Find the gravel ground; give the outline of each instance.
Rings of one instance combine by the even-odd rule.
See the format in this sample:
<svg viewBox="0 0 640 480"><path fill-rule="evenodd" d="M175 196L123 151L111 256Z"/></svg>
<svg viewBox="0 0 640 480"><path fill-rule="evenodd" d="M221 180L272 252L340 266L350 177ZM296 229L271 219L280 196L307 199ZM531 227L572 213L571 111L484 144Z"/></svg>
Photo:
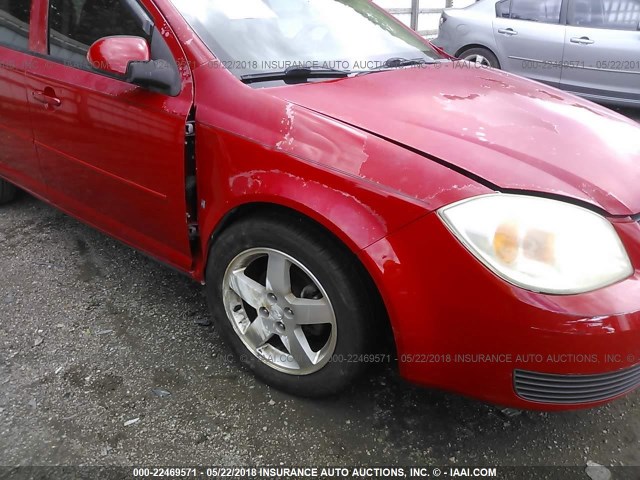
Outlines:
<svg viewBox="0 0 640 480"><path fill-rule="evenodd" d="M24 194L17 202L1 209L0 231L0 465L238 465L261 464L403 465L416 464L447 465L585 465L589 460L608 465L640 465L640 392L596 410L557 414L526 412L511 418L492 407L453 395L417 388L404 384L391 367L380 368L339 398L320 401L297 399L266 387L236 365L214 329L199 324L208 317L200 286Z"/></svg>

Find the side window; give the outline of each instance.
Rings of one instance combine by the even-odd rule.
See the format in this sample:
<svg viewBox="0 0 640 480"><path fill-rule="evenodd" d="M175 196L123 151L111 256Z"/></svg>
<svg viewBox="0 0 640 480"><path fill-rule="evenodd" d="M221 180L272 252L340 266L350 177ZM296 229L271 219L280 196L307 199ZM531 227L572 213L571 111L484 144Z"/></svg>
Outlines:
<svg viewBox="0 0 640 480"><path fill-rule="evenodd" d="M573 0L570 5L568 15L568 20L570 25L598 28L635 31L639 29L640 25L640 0Z"/></svg>
<svg viewBox="0 0 640 480"><path fill-rule="evenodd" d="M24 50L28 49L29 25L31 0L0 0L0 44Z"/></svg>
<svg viewBox="0 0 640 480"><path fill-rule="evenodd" d="M502 0L496 3L496 14L498 18L509 18L510 16L511 0Z"/></svg>
<svg viewBox="0 0 640 480"><path fill-rule="evenodd" d="M515 19L531 21L543 23L559 23L562 4L562 0L512 0L511 11L511 18Z"/></svg>
<svg viewBox="0 0 640 480"><path fill-rule="evenodd" d="M70 65L80 68L89 68L86 55L91 45L99 39L108 36L121 35L138 36L150 40L143 27L142 20L138 19L128 7L124 0L50 0L49 9L49 55Z"/></svg>

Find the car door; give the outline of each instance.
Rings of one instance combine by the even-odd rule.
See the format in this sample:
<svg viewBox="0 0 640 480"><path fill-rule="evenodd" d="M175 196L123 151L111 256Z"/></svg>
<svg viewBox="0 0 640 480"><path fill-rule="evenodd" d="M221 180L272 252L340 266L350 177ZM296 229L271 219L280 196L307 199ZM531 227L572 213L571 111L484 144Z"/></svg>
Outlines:
<svg viewBox="0 0 640 480"><path fill-rule="evenodd" d="M640 0L569 0L567 36L565 50L566 61L561 80L563 88L577 93L594 95L601 99L617 100L626 99L640 103Z"/></svg>
<svg viewBox="0 0 640 480"><path fill-rule="evenodd" d="M504 70L556 86L560 83L566 26L562 23L562 0L511 0L508 10L504 2L498 2L497 15L493 23L494 35L500 58L505 59L501 66Z"/></svg>
<svg viewBox="0 0 640 480"><path fill-rule="evenodd" d="M93 69L86 57L90 45L100 38L115 35L132 35L145 38L151 45L152 59L163 59L172 68L177 68L177 62L187 66L177 39L149 2L143 7L135 0L50 0L46 9L48 49L26 71L28 92L35 138L44 178L49 187L49 197L53 203L116 237L181 269L190 269L191 261L185 194L185 126L191 109L193 91L189 68L180 69L182 88L178 96L171 96L139 87ZM153 25L161 21L162 33Z"/></svg>
<svg viewBox="0 0 640 480"><path fill-rule="evenodd" d="M30 61L32 57L29 46L31 0L0 0L0 175L35 192L43 193L44 187L41 180L37 157L33 141L25 83L25 67Z"/></svg>

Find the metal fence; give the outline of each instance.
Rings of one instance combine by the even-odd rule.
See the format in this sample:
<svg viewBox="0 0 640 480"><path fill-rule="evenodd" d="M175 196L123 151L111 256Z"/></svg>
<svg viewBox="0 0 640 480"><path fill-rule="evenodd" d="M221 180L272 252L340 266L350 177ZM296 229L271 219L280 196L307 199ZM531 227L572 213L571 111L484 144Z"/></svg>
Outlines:
<svg viewBox="0 0 640 480"><path fill-rule="evenodd" d="M376 0L377 3L422 35L429 37L437 35L440 15L445 8L459 8L467 6L475 2L477 0Z"/></svg>

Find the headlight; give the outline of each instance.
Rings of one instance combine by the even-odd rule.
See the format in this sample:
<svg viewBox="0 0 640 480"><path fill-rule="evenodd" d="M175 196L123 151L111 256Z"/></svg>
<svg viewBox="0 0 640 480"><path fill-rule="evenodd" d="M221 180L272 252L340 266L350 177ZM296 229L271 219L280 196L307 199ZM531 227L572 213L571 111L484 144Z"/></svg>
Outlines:
<svg viewBox="0 0 640 480"><path fill-rule="evenodd" d="M496 194L472 198L443 208L438 213L446 225L463 244L480 260L498 275L510 283L532 291L555 294L571 294L582 293L604 287L629 277L634 271L625 249L611 223L603 217L587 209L559 201L522 195Z"/></svg>

